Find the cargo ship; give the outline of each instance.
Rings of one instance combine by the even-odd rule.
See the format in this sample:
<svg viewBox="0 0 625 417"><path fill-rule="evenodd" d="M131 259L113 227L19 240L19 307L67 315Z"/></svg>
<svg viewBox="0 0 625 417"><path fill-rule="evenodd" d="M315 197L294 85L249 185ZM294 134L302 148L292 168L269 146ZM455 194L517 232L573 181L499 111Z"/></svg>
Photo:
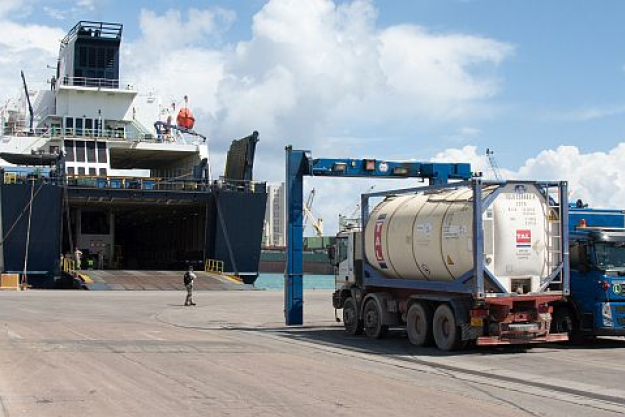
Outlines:
<svg viewBox="0 0 625 417"><path fill-rule="evenodd" d="M304 237L302 254L303 260L303 271L305 274L320 275L334 275L334 265L328 255L328 248L334 246L336 238L331 236L315 236L313 237ZM287 256L285 247L263 247L260 256L260 271L270 273L284 273L286 266L286 260Z"/></svg>
<svg viewBox="0 0 625 417"><path fill-rule="evenodd" d="M194 130L195 120L186 96L177 103L164 103L154 92L142 90L120 78L120 47L124 25L114 23L79 21L61 41L57 66L45 89L30 90L25 73L21 73L22 97L10 100L1 108L0 163L0 271L20 274L28 286L52 288L67 271L68 262L78 250L83 267L113 271L178 271L190 265L203 270L210 269L239 277L246 283L253 283L258 274L267 185L253 180L254 155L259 138L257 131L232 142L222 175L213 178L207 137Z"/></svg>

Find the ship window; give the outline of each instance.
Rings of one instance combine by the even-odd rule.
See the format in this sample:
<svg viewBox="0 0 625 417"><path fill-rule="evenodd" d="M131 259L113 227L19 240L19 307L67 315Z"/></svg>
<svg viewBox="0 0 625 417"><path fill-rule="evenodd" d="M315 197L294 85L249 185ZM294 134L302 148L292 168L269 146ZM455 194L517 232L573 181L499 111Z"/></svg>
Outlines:
<svg viewBox="0 0 625 417"><path fill-rule="evenodd" d="M85 160L85 142L83 141L76 141L76 161L80 162L84 162Z"/></svg>
<svg viewBox="0 0 625 417"><path fill-rule="evenodd" d="M79 167L78 170L78 175L85 175L85 168L83 167Z"/></svg>
<svg viewBox="0 0 625 417"><path fill-rule="evenodd" d="M83 67L87 65L87 48L85 47L80 47L79 50L79 64L82 68Z"/></svg>
<svg viewBox="0 0 625 417"><path fill-rule="evenodd" d="M96 162L96 158L95 143L93 142L86 142L87 154L87 162Z"/></svg>
<svg viewBox="0 0 625 417"><path fill-rule="evenodd" d="M100 168L99 171L99 175L102 176L107 176L107 169L105 168Z"/></svg>
<svg viewBox="0 0 625 417"><path fill-rule="evenodd" d="M74 127L73 118L69 117L65 118L65 128L66 126L65 134L68 135L73 136L74 132L72 131L74 130L73 127Z"/></svg>
<svg viewBox="0 0 625 417"><path fill-rule="evenodd" d="M72 162L75 160L74 143L74 142L70 140L66 140L65 139L64 144L66 155L66 161L68 161Z"/></svg>
<svg viewBox="0 0 625 417"><path fill-rule="evenodd" d="M68 175L74 175L75 173L75 168L73 167L68 167L67 170Z"/></svg>
<svg viewBox="0 0 625 417"><path fill-rule="evenodd" d="M88 136L93 136L94 131L93 130L93 119L85 119L85 135Z"/></svg>
<svg viewBox="0 0 625 417"><path fill-rule="evenodd" d="M107 48L106 51L106 68L111 70L114 66L115 56L115 49L111 48Z"/></svg>
<svg viewBox="0 0 625 417"><path fill-rule="evenodd" d="M96 53L95 48L89 48L88 51L88 67L92 68L96 67Z"/></svg>
<svg viewBox="0 0 625 417"><path fill-rule="evenodd" d="M76 136L82 136L83 134L83 119L81 118L76 118L75 121L75 126Z"/></svg>
<svg viewBox="0 0 625 417"><path fill-rule="evenodd" d="M96 175L96 168L89 168L89 175Z"/></svg>
<svg viewBox="0 0 625 417"><path fill-rule="evenodd" d="M98 48L97 51L97 67L100 68L104 68L106 64L105 63L106 48Z"/></svg>
<svg viewBox="0 0 625 417"><path fill-rule="evenodd" d="M105 142L98 142L97 145L98 162L101 163L107 163L107 159L106 144Z"/></svg>
<svg viewBox="0 0 625 417"><path fill-rule="evenodd" d="M92 234L105 235L110 233L110 226L109 217L106 212L100 212L82 211L81 216L81 233L86 234Z"/></svg>

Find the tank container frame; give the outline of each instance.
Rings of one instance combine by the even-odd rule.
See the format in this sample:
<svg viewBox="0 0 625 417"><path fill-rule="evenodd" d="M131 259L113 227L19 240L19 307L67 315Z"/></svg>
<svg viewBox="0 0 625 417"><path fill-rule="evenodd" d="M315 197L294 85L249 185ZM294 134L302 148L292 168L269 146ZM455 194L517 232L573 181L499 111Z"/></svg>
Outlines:
<svg viewBox="0 0 625 417"><path fill-rule="evenodd" d="M498 279L486 267L484 260L484 245L483 214L499 195L507 184L515 184L536 186L545 197L549 207L558 211L559 221L550 221L559 226L560 249L558 262L553 271L541 286L541 292L528 294L533 296L542 295L554 296L560 294L564 296L570 294L569 266L568 219L568 182L515 180L507 181L485 181L478 177L470 180L445 184L403 189L398 189L361 194L361 212L362 224L366 225L369 219L369 200L376 197L443 190L450 190L468 186L472 191L473 223L473 268L455 280L442 282L388 278L369 264L364 256L366 242L365 233L362 233L363 263L361 282L366 287L373 287L467 294L471 294L475 299L491 299L499 297L515 297L518 293L510 293L501 286ZM487 280L500 291L498 292L486 292L485 285ZM484 197L481 190L490 186L497 186L493 192ZM561 283L562 291L552 291L548 287L555 283ZM558 201L550 199L551 192L556 192Z"/></svg>

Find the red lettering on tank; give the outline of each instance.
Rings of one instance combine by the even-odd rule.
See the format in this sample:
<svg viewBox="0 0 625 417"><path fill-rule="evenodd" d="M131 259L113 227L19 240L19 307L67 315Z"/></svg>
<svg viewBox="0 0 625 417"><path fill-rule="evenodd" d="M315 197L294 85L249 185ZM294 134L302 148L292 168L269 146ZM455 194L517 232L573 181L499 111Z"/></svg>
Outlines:
<svg viewBox="0 0 625 417"><path fill-rule="evenodd" d="M382 243L381 239L382 229L384 221L379 221L375 223L374 236L374 251L377 262L383 262L384 260L382 248Z"/></svg>
<svg viewBox="0 0 625 417"><path fill-rule="evenodd" d="M531 244L531 230L529 229L517 229L516 234L516 241L517 245L522 244Z"/></svg>

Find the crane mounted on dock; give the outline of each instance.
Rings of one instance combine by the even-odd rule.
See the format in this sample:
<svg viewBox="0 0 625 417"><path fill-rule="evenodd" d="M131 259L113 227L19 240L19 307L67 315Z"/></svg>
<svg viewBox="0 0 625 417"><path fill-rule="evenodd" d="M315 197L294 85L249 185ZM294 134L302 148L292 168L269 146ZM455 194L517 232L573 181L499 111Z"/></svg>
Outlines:
<svg viewBox="0 0 625 417"><path fill-rule="evenodd" d="M317 237L323 237L323 219L318 217L313 214L312 208L315 196L315 189L313 188L308 195L307 200L303 207L304 213L304 230L309 220Z"/></svg>

